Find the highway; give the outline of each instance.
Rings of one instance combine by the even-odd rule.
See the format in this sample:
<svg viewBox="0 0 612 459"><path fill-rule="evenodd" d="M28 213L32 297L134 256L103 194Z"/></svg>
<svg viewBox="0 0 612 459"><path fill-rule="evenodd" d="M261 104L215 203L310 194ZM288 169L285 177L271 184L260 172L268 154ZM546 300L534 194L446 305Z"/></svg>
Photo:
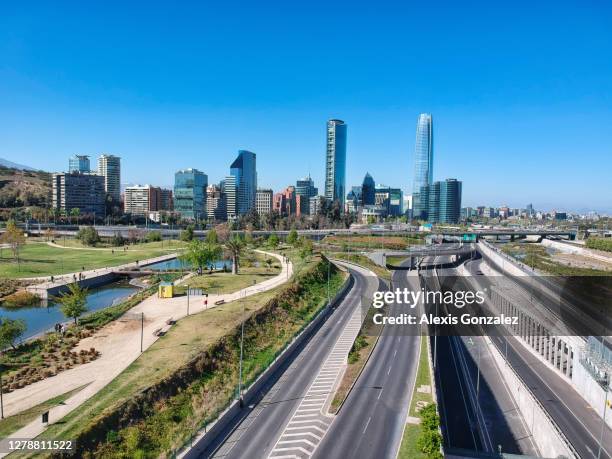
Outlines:
<svg viewBox="0 0 612 459"><path fill-rule="evenodd" d="M493 328L493 333L490 337L502 354L507 354L508 361L521 377L578 452L582 458L597 457L602 424L602 420L594 408L589 406L581 396L563 379L531 353L513 336L503 336ZM487 277L480 274L482 259L466 262L466 267L481 287L490 287L490 283ZM612 458L612 430L605 426L603 447L600 458ZM520 291L521 287L517 283L515 291ZM529 294L525 292L525 301L528 301Z"/></svg>
<svg viewBox="0 0 612 459"><path fill-rule="evenodd" d="M409 335L392 332L401 328L386 326L371 357L340 411L333 421L327 434L315 452L314 457L323 459L334 458L358 458L362 459L387 458L394 459L400 444L415 381L420 349L420 337L415 334ZM402 288L419 289L416 272L395 271L393 277L393 288ZM389 316L411 311L403 305L393 304L390 310ZM414 326L405 328L414 331Z"/></svg>
<svg viewBox="0 0 612 459"><path fill-rule="evenodd" d="M309 341L299 352L289 366L277 375L278 379L258 403L244 408L244 416L218 436L211 446L205 449L200 449L197 444L185 457L250 458L265 458L270 455L281 435L342 334L356 308L360 308L362 297L371 298L374 291L380 288L378 278L371 275L365 275L366 270L348 267L355 280L355 284L349 293L333 313ZM305 424L303 429L295 431L298 434L309 435L309 426ZM305 441L298 446L307 452L313 448ZM314 423L312 429L319 429L324 426ZM314 437L308 437L309 442Z"/></svg>

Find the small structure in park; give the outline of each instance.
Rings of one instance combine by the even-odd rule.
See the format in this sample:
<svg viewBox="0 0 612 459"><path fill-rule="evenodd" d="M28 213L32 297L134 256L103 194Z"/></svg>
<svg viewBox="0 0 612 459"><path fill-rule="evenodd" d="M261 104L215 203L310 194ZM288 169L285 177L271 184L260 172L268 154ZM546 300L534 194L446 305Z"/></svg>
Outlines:
<svg viewBox="0 0 612 459"><path fill-rule="evenodd" d="M159 298L172 298L174 294L174 286L172 282L161 282L159 286L158 295Z"/></svg>

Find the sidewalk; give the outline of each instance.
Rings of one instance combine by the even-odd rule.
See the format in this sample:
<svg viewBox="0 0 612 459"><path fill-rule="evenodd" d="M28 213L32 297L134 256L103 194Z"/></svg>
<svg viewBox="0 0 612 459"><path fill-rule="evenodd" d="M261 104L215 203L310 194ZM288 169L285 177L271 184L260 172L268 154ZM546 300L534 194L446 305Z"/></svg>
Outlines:
<svg viewBox="0 0 612 459"><path fill-rule="evenodd" d="M59 395L87 384L85 388L70 398L65 403L50 410L50 419L53 424L73 410L108 384L135 360L140 355L141 323L137 319L141 313L145 315L143 349L148 349L158 338L153 331L165 327L168 319L178 320L186 316L186 297L180 297L161 299L154 294L130 310L122 317L99 330L91 337L83 339L74 350L78 352L82 349L96 348L102 354L97 360L62 372L55 376L38 382L4 395L4 415L8 416L18 413ZM281 271L278 275L259 284L228 294L212 295L208 297L208 309L215 308L214 302L221 300L228 302L274 288L284 283L291 277L293 270L292 264L283 262L284 256L272 253L257 251L279 259L281 263ZM14 438L27 439L36 437L45 430L39 419L10 435ZM202 296L190 296L190 315L201 312L205 309Z"/></svg>

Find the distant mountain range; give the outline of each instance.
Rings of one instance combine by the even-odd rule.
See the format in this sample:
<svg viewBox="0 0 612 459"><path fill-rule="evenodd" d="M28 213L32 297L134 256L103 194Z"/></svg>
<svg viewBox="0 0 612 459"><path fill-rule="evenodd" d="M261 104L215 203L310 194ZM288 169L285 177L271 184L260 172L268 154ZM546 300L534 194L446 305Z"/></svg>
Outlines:
<svg viewBox="0 0 612 459"><path fill-rule="evenodd" d="M2 166L8 168L17 169L27 171L36 171L37 169L10 161L2 158L0 158L0 166Z"/></svg>

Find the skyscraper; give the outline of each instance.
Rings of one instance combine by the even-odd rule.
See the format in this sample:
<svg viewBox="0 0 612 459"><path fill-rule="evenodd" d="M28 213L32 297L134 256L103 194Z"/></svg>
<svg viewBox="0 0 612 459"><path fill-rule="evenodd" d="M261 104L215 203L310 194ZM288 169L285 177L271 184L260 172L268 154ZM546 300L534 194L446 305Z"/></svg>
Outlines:
<svg viewBox="0 0 612 459"><path fill-rule="evenodd" d="M459 222L460 218L462 187L462 182L452 178L450 178L440 183L439 220L440 223L455 223Z"/></svg>
<svg viewBox="0 0 612 459"><path fill-rule="evenodd" d="M362 183L361 196L363 205L375 205L375 190L376 186L373 177L367 172Z"/></svg>
<svg viewBox="0 0 612 459"><path fill-rule="evenodd" d="M332 119L327 122L326 164L325 185L325 198L331 202L339 201L341 205L340 208L344 210L345 190L347 127L343 120Z"/></svg>
<svg viewBox="0 0 612 459"><path fill-rule="evenodd" d="M53 174L52 179L52 204L54 208L59 209L68 213L74 208L78 208L82 214L93 214L99 217L104 215L105 194L104 183L104 178L98 175L74 172L72 173L61 173Z"/></svg>
<svg viewBox="0 0 612 459"><path fill-rule="evenodd" d="M259 215L264 215L272 213L273 201L273 193L272 189L258 189L256 193L256 209Z"/></svg>
<svg viewBox="0 0 612 459"><path fill-rule="evenodd" d="M429 185L433 182L433 120L431 114L420 114L417 123L415 149L415 165L414 172L413 193L420 193L421 187Z"/></svg>
<svg viewBox="0 0 612 459"><path fill-rule="evenodd" d="M174 210L182 215L182 217L187 219L198 220L206 217L206 188L208 184L208 176L197 169L189 168L188 169L180 170L175 173L175 180L173 197L174 199Z"/></svg>
<svg viewBox="0 0 612 459"><path fill-rule="evenodd" d="M98 158L98 174L104 177L104 182L106 194L112 197L115 202L119 202L121 197L120 182L120 157L112 155L103 155Z"/></svg>
<svg viewBox="0 0 612 459"><path fill-rule="evenodd" d="M230 166L230 175L235 178L236 196L236 215L242 215L246 213L251 209L255 207L257 183L256 164L256 154L246 150L239 150L238 156Z"/></svg>
<svg viewBox="0 0 612 459"><path fill-rule="evenodd" d="M69 173L75 172L84 173L90 173L90 163L89 156L85 155L74 155L69 158Z"/></svg>
<svg viewBox="0 0 612 459"><path fill-rule="evenodd" d="M301 214L309 215L310 211L309 207L310 199L318 194L318 189L314 185L314 183L310 176L309 176L297 181L296 182L295 192L297 196L300 196L301 210L300 208Z"/></svg>

